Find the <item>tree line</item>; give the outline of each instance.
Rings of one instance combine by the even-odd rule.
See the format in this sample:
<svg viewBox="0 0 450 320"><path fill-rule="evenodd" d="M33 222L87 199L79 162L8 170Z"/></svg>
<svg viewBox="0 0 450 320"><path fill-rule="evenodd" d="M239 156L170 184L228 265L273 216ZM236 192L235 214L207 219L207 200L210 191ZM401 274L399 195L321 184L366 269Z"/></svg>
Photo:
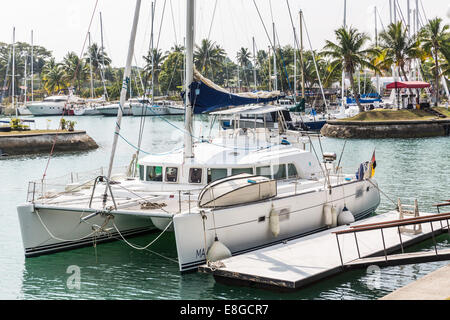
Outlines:
<svg viewBox="0 0 450 320"><path fill-rule="evenodd" d="M247 48L243 47L231 58L220 45L210 39L204 39L195 47L194 56L195 67L204 76L221 86L234 91L265 90L273 90L273 56L276 55L277 71L277 86L280 91L291 94L294 90L294 62L297 61L297 90L301 90L300 73L303 73L306 88L318 88L319 80L325 88L329 88L333 83L340 82L343 72L350 81L353 93L359 105L356 75L369 70L370 75L391 76L394 69L404 80L409 80L415 65L420 66L420 72L425 81L432 83L435 96L435 104L439 102L441 95L440 79L442 75L449 76L450 41L449 26L439 18L431 19L417 34L411 34L401 22L391 24L375 39L371 39L369 35L352 27L336 29L334 41L327 40L323 49L319 51L305 50L301 56L298 49L289 45L265 50L259 50L254 54ZM107 95L110 100L119 99L124 68L113 68L111 59L103 48L94 42L82 57L73 52L68 52L61 62L57 62L50 51L40 46L34 46L33 62L34 66L35 94L43 96L65 91L69 88L73 88L76 94L86 98ZM151 50L143 57L144 67L133 67L130 95L137 96L151 93L152 83L155 96L178 96L183 89L184 69L184 46L175 45L165 53L160 49ZM15 65L16 85L14 95L19 96L23 93L25 65L25 60L28 65L28 88L30 84L31 45L19 41L16 45ZM12 45L0 42L0 81L2 81L3 97L11 96L11 59ZM365 81L366 91L375 91L370 81ZM94 92L90 91L93 82Z"/></svg>

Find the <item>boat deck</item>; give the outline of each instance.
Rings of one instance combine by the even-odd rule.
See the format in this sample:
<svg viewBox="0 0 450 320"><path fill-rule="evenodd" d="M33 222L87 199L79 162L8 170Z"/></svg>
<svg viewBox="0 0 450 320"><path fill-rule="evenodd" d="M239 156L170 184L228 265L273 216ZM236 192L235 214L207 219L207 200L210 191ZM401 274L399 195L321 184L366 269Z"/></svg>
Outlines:
<svg viewBox="0 0 450 320"><path fill-rule="evenodd" d="M114 203L109 191L106 205L103 204L103 195L105 191L105 184L98 184L92 197L92 183L69 185L64 188L69 191L59 192L52 190L51 186L46 186L44 191L37 187L32 187L36 189L36 194L28 198L33 198L36 205L44 207L80 209L84 211L87 208L95 210L108 210L117 206L118 210L149 213L150 212L156 212L162 214L166 213L171 215L183 212L194 212L198 211L198 196L200 189L188 191L170 190L155 190L155 186L147 185L140 182L132 181L126 181L120 184L111 185L112 190L114 197ZM278 197L288 196L305 192L310 192L324 189L324 180L317 180L296 179L292 180L285 180L278 184ZM345 177L341 176L332 178L332 184L343 182ZM38 193L45 196L37 196Z"/></svg>

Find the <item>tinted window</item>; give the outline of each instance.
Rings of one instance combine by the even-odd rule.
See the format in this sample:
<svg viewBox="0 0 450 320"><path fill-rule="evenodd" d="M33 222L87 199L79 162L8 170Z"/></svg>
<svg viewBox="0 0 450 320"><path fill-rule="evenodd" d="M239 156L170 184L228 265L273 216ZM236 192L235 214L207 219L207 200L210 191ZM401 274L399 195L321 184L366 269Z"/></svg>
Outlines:
<svg viewBox="0 0 450 320"><path fill-rule="evenodd" d="M156 167L150 166L148 167L147 168L147 174L146 181L152 181L161 182L162 180L162 167Z"/></svg>
<svg viewBox="0 0 450 320"><path fill-rule="evenodd" d="M267 166L263 167L257 167L256 170L256 174L260 176L265 176L263 177L271 178L271 171L270 166Z"/></svg>
<svg viewBox="0 0 450 320"><path fill-rule="evenodd" d="M291 178L296 178L298 177L298 173L296 168L294 164L289 164L288 167L288 177Z"/></svg>
<svg viewBox="0 0 450 320"><path fill-rule="evenodd" d="M166 168L166 181L169 182L177 182L178 180L178 168L168 168L170 167Z"/></svg>
<svg viewBox="0 0 450 320"><path fill-rule="evenodd" d="M232 169L232 175L236 175L244 173L253 174L253 168L235 168L237 169Z"/></svg>
<svg viewBox="0 0 450 320"><path fill-rule="evenodd" d="M144 173L145 169L145 166L141 165L138 165L139 170L139 174L140 180L144 181L142 180L144 180L145 172Z"/></svg>
<svg viewBox="0 0 450 320"><path fill-rule="evenodd" d="M202 183L202 169L196 168L192 168L190 169L189 178L189 183Z"/></svg>
<svg viewBox="0 0 450 320"><path fill-rule="evenodd" d="M273 167L274 175L274 179L280 180L281 179L286 179L286 165L284 164L280 165L274 165Z"/></svg>
<svg viewBox="0 0 450 320"><path fill-rule="evenodd" d="M208 169L208 183L210 183L223 178L227 177L227 169Z"/></svg>

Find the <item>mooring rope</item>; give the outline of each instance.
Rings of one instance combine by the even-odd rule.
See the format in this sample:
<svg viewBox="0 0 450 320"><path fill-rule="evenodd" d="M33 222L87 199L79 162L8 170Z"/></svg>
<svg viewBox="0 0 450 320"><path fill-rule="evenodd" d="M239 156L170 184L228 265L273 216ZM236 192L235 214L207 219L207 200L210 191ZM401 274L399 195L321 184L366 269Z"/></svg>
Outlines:
<svg viewBox="0 0 450 320"><path fill-rule="evenodd" d="M60 238L55 236L48 228L43 221L37 209L35 212L37 215L42 225L47 232L50 236L52 238L55 240L65 242L75 242L83 240L89 237L90 237L98 232L98 230L95 230L91 233L83 237L76 239L69 240Z"/></svg>
<svg viewBox="0 0 450 320"><path fill-rule="evenodd" d="M122 235L120 231L117 227L114 221L113 220L113 225L115 229L120 236L126 244L127 244L134 249L139 250L145 250L149 248L151 246L158 240L159 240L162 235L166 232L173 223L173 220L170 221L170 222L157 238L154 239L154 240L144 247L139 247L133 244L126 240L124 236Z"/></svg>

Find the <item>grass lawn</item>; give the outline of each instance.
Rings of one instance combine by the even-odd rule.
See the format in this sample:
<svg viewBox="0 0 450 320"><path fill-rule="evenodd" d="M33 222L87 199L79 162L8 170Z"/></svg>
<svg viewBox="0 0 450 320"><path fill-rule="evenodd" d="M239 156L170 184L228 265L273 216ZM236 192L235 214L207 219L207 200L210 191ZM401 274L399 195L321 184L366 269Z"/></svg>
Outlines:
<svg viewBox="0 0 450 320"><path fill-rule="evenodd" d="M409 121L418 120L431 120L437 117L423 110L386 110L382 110L373 110L366 112L361 113L354 117L341 120L344 121L365 121L369 122L374 121L392 121L411 120Z"/></svg>
<svg viewBox="0 0 450 320"><path fill-rule="evenodd" d="M69 131L65 130L32 130L30 131L18 131L4 132L0 132L0 136L21 135L36 134L57 133L66 133Z"/></svg>

